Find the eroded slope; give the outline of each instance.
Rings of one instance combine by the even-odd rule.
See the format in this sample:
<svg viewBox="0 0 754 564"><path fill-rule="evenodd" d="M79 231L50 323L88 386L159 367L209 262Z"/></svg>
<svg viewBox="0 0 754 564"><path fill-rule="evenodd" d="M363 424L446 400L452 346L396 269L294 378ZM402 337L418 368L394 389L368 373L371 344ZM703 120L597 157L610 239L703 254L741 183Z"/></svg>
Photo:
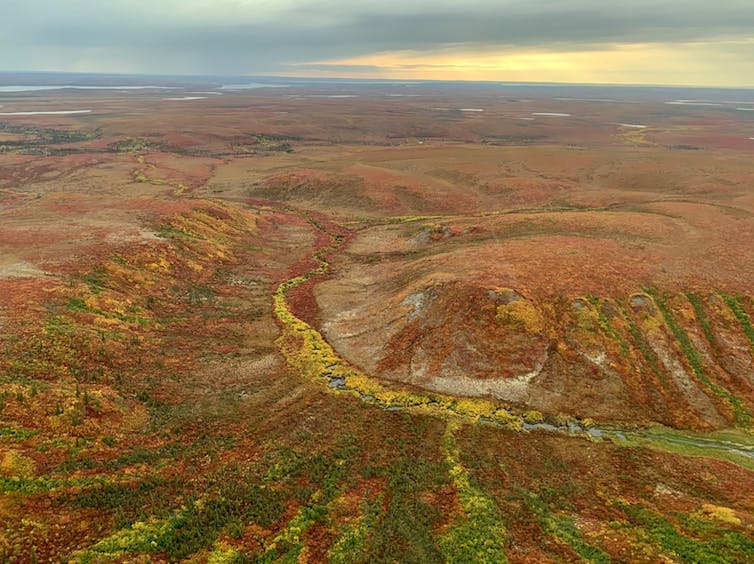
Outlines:
<svg viewBox="0 0 754 564"><path fill-rule="evenodd" d="M650 206L647 211L597 211L524 213L409 221L364 227L347 252L335 260L336 277L316 287L324 333L337 349L372 375L445 393L495 398L550 413L565 413L582 417L719 428L730 424L749 425L752 408L752 343L747 335L752 307L746 283L753 263L737 240L739 233L752 228L750 220L737 220L735 233L713 229L709 212L706 225L698 220L698 204L662 204L675 212L667 215ZM731 261L729 256L710 259L716 249L728 246L743 258ZM711 266L703 271L694 269L702 260Z"/></svg>

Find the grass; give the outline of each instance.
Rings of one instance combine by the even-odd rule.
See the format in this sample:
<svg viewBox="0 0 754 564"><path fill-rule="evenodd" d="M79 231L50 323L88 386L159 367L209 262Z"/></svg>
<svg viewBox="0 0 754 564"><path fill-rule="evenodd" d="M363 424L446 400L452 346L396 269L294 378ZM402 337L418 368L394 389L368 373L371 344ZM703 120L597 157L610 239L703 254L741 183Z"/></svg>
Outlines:
<svg viewBox="0 0 754 564"><path fill-rule="evenodd" d="M448 562L467 563L504 563L508 561L505 549L507 540L506 529L499 510L494 501L471 483L469 474L460 461L460 454L453 435L457 426L449 422L444 439L445 454L452 483L457 491L463 514L451 525L438 542L443 555Z"/></svg>
<svg viewBox="0 0 754 564"><path fill-rule="evenodd" d="M301 488L302 495L306 496L304 504L281 532L265 547L265 552L257 562L274 562L280 560L284 562L295 562L304 548L303 534L317 522L329 519L331 505L342 493L345 485L351 475L350 469L359 452L359 447L353 443L352 438L347 435L340 439L334 450L307 457L300 456L289 450L282 451L280 459L266 472L265 481L278 483L290 479L292 484L299 483L302 478L307 477L314 488Z"/></svg>
<svg viewBox="0 0 754 564"><path fill-rule="evenodd" d="M301 508L288 524L282 532L277 535L267 547L263 556L256 561L260 564L266 564L278 561L289 563L296 563L304 547L303 535L313 524L327 516L327 508L323 505L314 503Z"/></svg>
<svg viewBox="0 0 754 564"><path fill-rule="evenodd" d="M642 530L639 536L646 536L651 541L683 562L722 564L738 562L750 562L754 556L754 541L736 532L714 527L701 526L696 520L685 519L686 525L697 533L704 535L704 539L693 538L685 535L667 518L650 509L618 501L617 507L626 514L632 522L639 525Z"/></svg>
<svg viewBox="0 0 754 564"><path fill-rule="evenodd" d="M704 310L702 301L700 297L692 292L688 292L686 295L694 310L696 318L700 325L707 340L714 350L717 351L719 346L709 321Z"/></svg>
<svg viewBox="0 0 754 564"><path fill-rule="evenodd" d="M742 329L749 341L753 352L754 350L754 328L751 319L744 306L742 297L722 294L724 300L739 322Z"/></svg>
<svg viewBox="0 0 754 564"><path fill-rule="evenodd" d="M7 427L0 427L0 441L8 440L13 441L23 441L38 434L38 431L30 429Z"/></svg>
<svg viewBox="0 0 754 564"><path fill-rule="evenodd" d="M80 487L97 486L107 482L107 478L100 476L96 476L80 478L60 479L44 476L38 477L0 476L0 492L7 493L11 492L29 495L33 495L41 493L45 493L72 487Z"/></svg>
<svg viewBox="0 0 754 564"><path fill-rule="evenodd" d="M104 555L120 556L136 553L164 553L172 560L180 560L212 545L223 531L238 522L254 522L263 527L268 527L279 520L284 513L283 495L280 491L253 483L248 477L231 470L224 478L225 482L220 485L218 495L214 497L199 497L189 501L167 518L161 519L151 518L133 523L130 527L118 531L78 555L78 562L94 562Z"/></svg>
<svg viewBox="0 0 754 564"><path fill-rule="evenodd" d="M375 527L369 551L372 562L443 562L444 558L435 542L432 531L441 515L438 509L422 499L422 493L435 488L447 479L445 464L435 463L405 452L390 467L386 501L384 513Z"/></svg>
<svg viewBox="0 0 754 564"><path fill-rule="evenodd" d="M568 515L555 515L551 513L548 506L540 496L533 492L523 491L524 504L536 517L542 529L555 538L568 546L582 558L586 561L597 564L608 564L611 560L608 554L601 549L585 542L574 522L572 517Z"/></svg>
<svg viewBox="0 0 754 564"><path fill-rule="evenodd" d="M668 327L676 339L688 363L696 377L715 395L733 407L735 421L738 426L747 427L752 423L752 414L744 405L742 400L725 388L712 381L707 374L700 354L693 345L687 333L678 323L669 308L664 298L651 288L644 288L645 292L652 297Z"/></svg>
<svg viewBox="0 0 754 564"><path fill-rule="evenodd" d="M90 291L94 294L100 293L105 287L107 280L107 274L104 269L98 268L82 276L81 278L87 285Z"/></svg>
<svg viewBox="0 0 754 564"><path fill-rule="evenodd" d="M195 234L167 225L158 228L157 236L166 239L180 237L190 239L205 240L205 237Z"/></svg>
<svg viewBox="0 0 754 564"><path fill-rule="evenodd" d="M656 354L647 341L644 336L632 320L626 316L629 332L632 337L634 342L645 360L651 369L658 377L663 386L667 386L668 384L667 378L660 366L659 360Z"/></svg>
<svg viewBox="0 0 754 564"><path fill-rule="evenodd" d="M215 454L235 447L235 438L231 437L203 435L190 442L173 441L152 449L138 447L132 451L124 453L117 457L101 461L97 461L87 458L80 460L67 460L54 469L56 474L95 469L112 471L131 466L145 464L156 467L190 458L199 454Z"/></svg>
<svg viewBox="0 0 754 564"><path fill-rule="evenodd" d="M728 461L750 470L754 470L754 458L728 450L705 445L703 441L711 441L715 444L723 445L728 443L742 447L754 447L754 442L751 436L745 432L733 430L723 431L697 436L687 431L678 431L667 428L652 428L644 431L623 431L624 436L628 439L628 445L637 445L653 447L661 450L686 456L692 456L714 458ZM695 438L703 442L696 444L692 442Z"/></svg>
<svg viewBox="0 0 754 564"><path fill-rule="evenodd" d="M610 323L604 314L601 301L598 297L591 295L587 295L586 298L589 303L593 306L597 313L597 318L599 326L603 333L616 341L620 344L621 352L624 356L629 354L630 348L628 342L623 337Z"/></svg>
<svg viewBox="0 0 754 564"><path fill-rule="evenodd" d="M682 529L710 543L717 553L730 555L735 561L741 556L745 556L747 560L751 560L754 555L754 540L736 531L723 528L719 520L701 519L689 514L675 514Z"/></svg>
<svg viewBox="0 0 754 564"><path fill-rule="evenodd" d="M362 564L370 561L369 546L370 538L382 512L383 495L362 504L361 514L356 521L343 527L340 534L333 543L328 553L328 561L332 564Z"/></svg>
<svg viewBox="0 0 754 564"><path fill-rule="evenodd" d="M107 483L86 489L79 494L67 496L67 502L71 507L92 508L112 512L115 517L115 528L128 527L131 523L148 519L151 515L166 516L170 511L171 493L177 490L182 484L176 481L164 479L160 477L154 477L134 484Z"/></svg>

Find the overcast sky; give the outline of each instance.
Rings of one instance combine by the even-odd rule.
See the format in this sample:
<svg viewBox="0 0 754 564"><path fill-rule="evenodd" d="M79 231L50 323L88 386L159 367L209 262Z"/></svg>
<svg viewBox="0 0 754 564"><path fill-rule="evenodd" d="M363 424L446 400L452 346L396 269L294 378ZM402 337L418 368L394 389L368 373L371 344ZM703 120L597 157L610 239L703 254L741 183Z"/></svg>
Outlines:
<svg viewBox="0 0 754 564"><path fill-rule="evenodd" d="M754 0L625 0L618 6L607 0L384 0L378 2L333 0L0 0L0 70L54 70L87 72L369 77L617 83L632 83L754 86Z"/></svg>

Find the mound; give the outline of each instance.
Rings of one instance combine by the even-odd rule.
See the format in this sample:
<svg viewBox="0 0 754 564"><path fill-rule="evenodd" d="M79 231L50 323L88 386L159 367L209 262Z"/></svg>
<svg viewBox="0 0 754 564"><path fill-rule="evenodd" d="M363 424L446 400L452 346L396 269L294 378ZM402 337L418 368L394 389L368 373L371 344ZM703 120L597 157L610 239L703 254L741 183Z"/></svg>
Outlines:
<svg viewBox="0 0 754 564"><path fill-rule="evenodd" d="M335 261L337 276L314 289L321 310L322 332L335 349L374 376L452 395L492 398L547 413L647 424L658 422L680 427L720 428L735 424L748 426L754 407L752 300L725 281L738 279L736 269L746 264L728 264L694 279L691 263L696 252L710 253L707 248L692 247L697 234L687 222L656 214L628 213L563 213L495 216L464 221L376 226L363 230L345 254ZM684 254L664 242L673 237L690 241ZM662 281L658 290L646 280Z"/></svg>

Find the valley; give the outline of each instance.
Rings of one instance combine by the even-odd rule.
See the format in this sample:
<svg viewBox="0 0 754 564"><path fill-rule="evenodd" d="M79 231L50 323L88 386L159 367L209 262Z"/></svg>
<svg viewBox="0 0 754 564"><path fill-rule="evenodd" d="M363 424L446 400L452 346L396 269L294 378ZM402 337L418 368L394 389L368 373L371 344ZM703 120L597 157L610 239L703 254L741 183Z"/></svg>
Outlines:
<svg viewBox="0 0 754 564"><path fill-rule="evenodd" d="M0 562L748 562L754 555L754 151L751 93L595 87L510 86L488 83L272 83L200 83L21 90L0 84Z"/></svg>

